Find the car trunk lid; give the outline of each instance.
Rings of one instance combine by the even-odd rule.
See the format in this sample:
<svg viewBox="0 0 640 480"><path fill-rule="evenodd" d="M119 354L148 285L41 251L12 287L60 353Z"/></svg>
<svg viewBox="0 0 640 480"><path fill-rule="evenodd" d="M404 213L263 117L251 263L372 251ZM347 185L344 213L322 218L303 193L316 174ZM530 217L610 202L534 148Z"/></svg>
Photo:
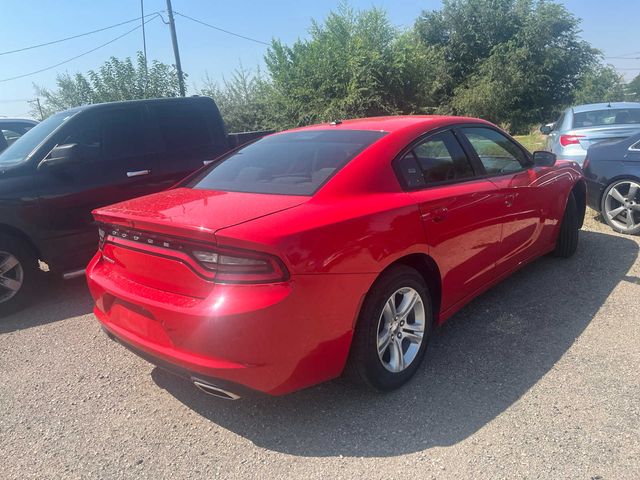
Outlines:
<svg viewBox="0 0 640 480"><path fill-rule="evenodd" d="M215 232L220 229L242 223L300 205L309 197L213 191L181 188L98 209L93 213L96 219L102 226L103 232L101 268L113 278L122 278L123 282L130 281L158 290L195 298L205 298L213 287L216 274L194 259L193 251L210 251L216 248Z"/></svg>
<svg viewBox="0 0 640 480"><path fill-rule="evenodd" d="M308 200L307 196L260 194L238 192L216 191L186 188L179 188L131 200L95 210L94 215L97 221L108 224L122 225L128 228L213 242L213 234L220 229L236 225L300 205Z"/></svg>
<svg viewBox="0 0 640 480"><path fill-rule="evenodd" d="M609 140L614 141L624 139L635 134L640 133L640 125L607 125L609 126L582 128L584 129L575 129L567 134L570 135L582 136L579 140L581 147L586 150L591 146L602 141Z"/></svg>

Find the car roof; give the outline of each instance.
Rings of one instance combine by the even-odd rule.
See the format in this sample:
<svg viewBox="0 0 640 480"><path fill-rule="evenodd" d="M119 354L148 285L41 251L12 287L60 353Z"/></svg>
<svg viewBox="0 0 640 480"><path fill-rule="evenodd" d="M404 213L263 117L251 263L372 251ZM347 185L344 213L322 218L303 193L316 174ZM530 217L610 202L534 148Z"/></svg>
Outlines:
<svg viewBox="0 0 640 480"><path fill-rule="evenodd" d="M189 97L179 97L161 98L145 99L131 100L116 102L109 102L83 105L81 106L73 107L63 111L66 113L75 113L81 111L104 108L107 107L117 107L117 106L141 104L141 105L150 104L177 103L190 103L213 102L212 98L204 96L193 96Z"/></svg>
<svg viewBox="0 0 640 480"><path fill-rule="evenodd" d="M640 102L611 102L609 103L598 103L573 106L572 109L574 113L579 113L598 110L605 110L608 108L616 109L627 108L640 108Z"/></svg>
<svg viewBox="0 0 640 480"><path fill-rule="evenodd" d="M30 124L34 124L34 125L38 123L36 120L23 118L12 118L0 117L0 123L8 123L21 122L25 122Z"/></svg>
<svg viewBox="0 0 640 480"><path fill-rule="evenodd" d="M452 124L473 123L479 123L491 125L489 122L475 118L454 116L428 115L400 115L398 116L390 116L372 117L332 122L312 125L295 129L292 131L315 130L322 129L361 130L382 131L390 133L417 127L426 127L433 129Z"/></svg>

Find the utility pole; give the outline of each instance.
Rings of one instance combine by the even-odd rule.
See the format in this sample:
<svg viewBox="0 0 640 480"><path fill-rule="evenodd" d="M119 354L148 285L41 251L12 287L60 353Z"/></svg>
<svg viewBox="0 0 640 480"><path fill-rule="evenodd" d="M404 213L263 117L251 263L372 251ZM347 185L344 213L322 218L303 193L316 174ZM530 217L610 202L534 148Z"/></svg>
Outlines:
<svg viewBox="0 0 640 480"><path fill-rule="evenodd" d="M178 77L180 93L183 98L185 95L185 90L183 74L180 59L177 37L172 7L171 4L171 0L166 0L170 28L175 59L176 66Z"/></svg>
<svg viewBox="0 0 640 480"><path fill-rule="evenodd" d="M36 97L37 106L39 111L40 117L40 121L44 120L44 117L43 112L39 98L40 97Z"/></svg>
<svg viewBox="0 0 640 480"><path fill-rule="evenodd" d="M148 82L148 67L147 56L146 41L145 24L144 7L144 3L143 5L144 0L140 0L141 14L141 22L143 41L144 68L145 69L144 86L144 93L146 97L147 86Z"/></svg>

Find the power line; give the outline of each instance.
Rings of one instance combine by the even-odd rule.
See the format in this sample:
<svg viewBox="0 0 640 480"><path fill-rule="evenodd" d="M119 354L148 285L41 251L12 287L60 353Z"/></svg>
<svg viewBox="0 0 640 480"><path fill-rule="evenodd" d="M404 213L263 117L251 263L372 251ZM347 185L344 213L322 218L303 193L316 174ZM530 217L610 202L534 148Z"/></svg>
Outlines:
<svg viewBox="0 0 640 480"><path fill-rule="evenodd" d="M236 33L223 29L207 23L178 12L174 10L174 14L183 17L192 21L208 27L227 34L260 44L269 46L269 43Z"/></svg>
<svg viewBox="0 0 640 480"><path fill-rule="evenodd" d="M616 55L620 57L625 57L629 55L633 55L640 54L640 51L634 51L636 52L632 52Z"/></svg>
<svg viewBox="0 0 640 480"><path fill-rule="evenodd" d="M606 59L613 59L630 60L640 60L640 57L603 57Z"/></svg>
<svg viewBox="0 0 640 480"><path fill-rule="evenodd" d="M112 43L118 40L142 27L139 25L117 37L90 50L58 63L54 65L35 71L28 73L4 79L0 79L0 83L18 79L33 75L49 70L53 69L67 63L91 53ZM152 18L144 22L145 24L159 17L159 14L155 14Z"/></svg>
<svg viewBox="0 0 640 480"><path fill-rule="evenodd" d="M143 18L150 16L158 15L158 11L147 15L123 22L102 28L88 32L44 43L18 49L2 52L0 52L0 56L24 51L29 50L62 42L100 32L133 22L140 20Z"/></svg>

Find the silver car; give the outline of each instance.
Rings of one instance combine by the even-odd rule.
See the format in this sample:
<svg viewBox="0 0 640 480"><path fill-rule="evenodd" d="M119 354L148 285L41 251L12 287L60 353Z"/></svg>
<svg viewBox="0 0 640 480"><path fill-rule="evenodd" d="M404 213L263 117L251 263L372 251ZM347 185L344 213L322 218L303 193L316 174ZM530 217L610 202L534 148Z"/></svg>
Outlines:
<svg viewBox="0 0 640 480"><path fill-rule="evenodd" d="M640 103L632 102L612 102L608 103L591 104L569 107L562 113L556 122L541 126L540 131L544 134L548 134L547 145L548 150L552 151L560 159L574 160L582 166L589 146L604 140L614 140L623 139L636 133L640 133Z"/></svg>

